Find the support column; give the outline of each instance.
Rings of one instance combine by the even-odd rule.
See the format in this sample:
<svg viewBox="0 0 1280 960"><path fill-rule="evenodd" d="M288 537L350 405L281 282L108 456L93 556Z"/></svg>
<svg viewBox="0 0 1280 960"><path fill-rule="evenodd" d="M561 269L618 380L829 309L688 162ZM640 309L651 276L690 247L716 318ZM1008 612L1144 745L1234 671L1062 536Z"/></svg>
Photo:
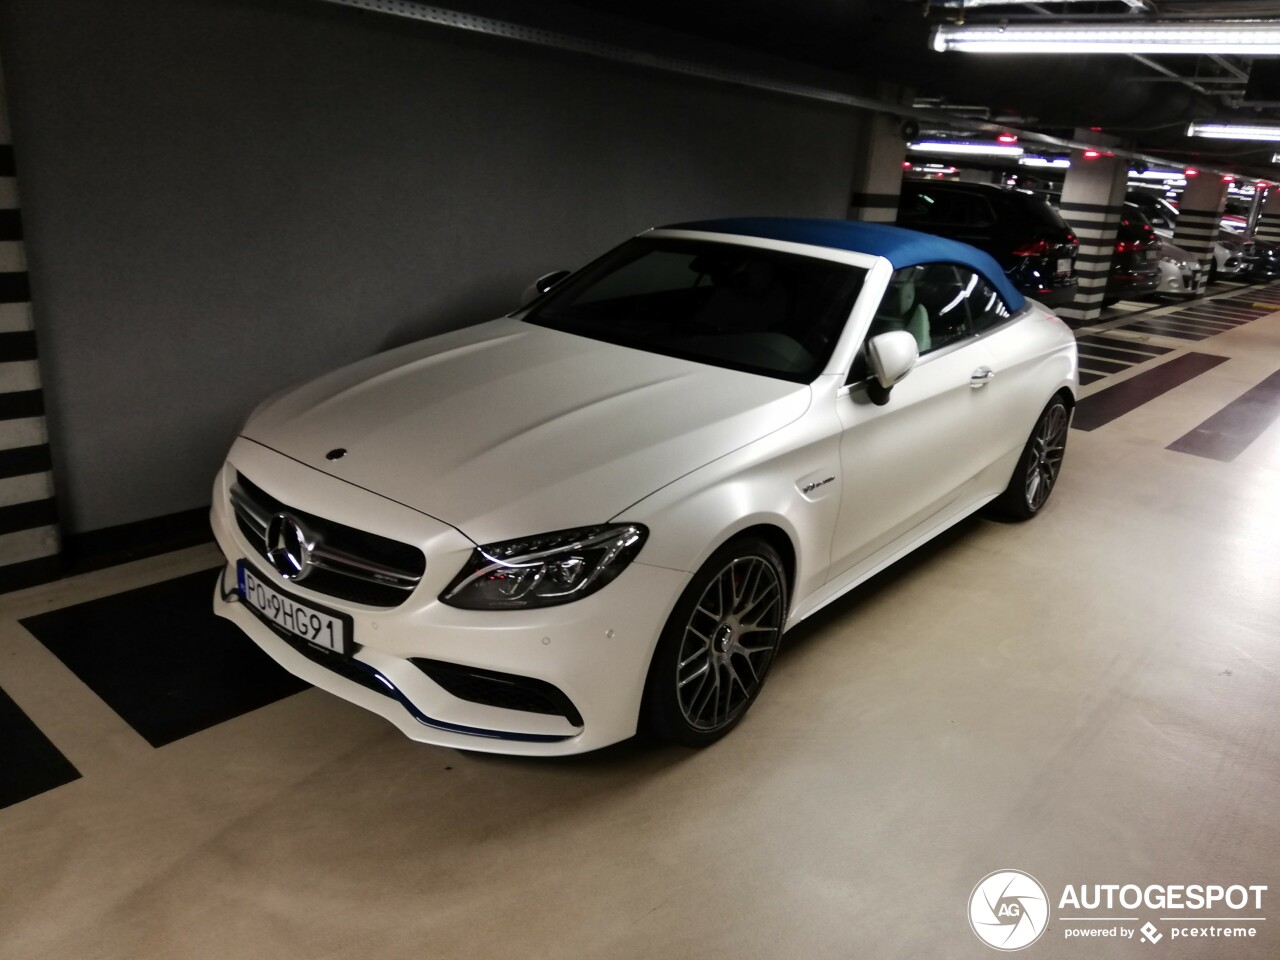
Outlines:
<svg viewBox="0 0 1280 960"><path fill-rule="evenodd" d="M1188 183L1181 196L1173 241L1176 245L1185 249L1201 264L1200 277L1206 282L1213 263L1213 246L1220 229L1220 222L1228 191L1228 184L1215 174L1202 173L1195 177L1188 177Z"/></svg>
<svg viewBox="0 0 1280 960"><path fill-rule="evenodd" d="M1250 209L1244 236L1245 240L1255 238L1259 221L1264 204L1270 193L1270 186L1263 182L1256 182L1255 187L1255 193L1250 205Z"/></svg>
<svg viewBox="0 0 1280 960"><path fill-rule="evenodd" d="M57 573L60 544L40 373L37 362L27 269L7 104L0 72L0 592L54 579Z"/></svg>
<svg viewBox="0 0 1280 960"><path fill-rule="evenodd" d="M1070 154L1071 166L1065 179L1060 212L1077 236L1079 246L1076 260L1078 281L1077 294L1072 304L1057 311L1060 316L1074 326L1086 325L1100 316L1123 207L1128 168L1126 159L1104 155L1087 159L1079 149ZM1098 133L1077 129L1075 139L1087 142L1098 139Z"/></svg>
<svg viewBox="0 0 1280 960"><path fill-rule="evenodd" d="M860 161L855 169L847 217L851 219L888 223L896 221L906 150L901 118L889 114L868 112L864 117L859 143Z"/></svg>
<svg viewBox="0 0 1280 960"><path fill-rule="evenodd" d="M1263 204L1255 235L1256 239L1269 243L1280 243L1280 187L1271 187Z"/></svg>

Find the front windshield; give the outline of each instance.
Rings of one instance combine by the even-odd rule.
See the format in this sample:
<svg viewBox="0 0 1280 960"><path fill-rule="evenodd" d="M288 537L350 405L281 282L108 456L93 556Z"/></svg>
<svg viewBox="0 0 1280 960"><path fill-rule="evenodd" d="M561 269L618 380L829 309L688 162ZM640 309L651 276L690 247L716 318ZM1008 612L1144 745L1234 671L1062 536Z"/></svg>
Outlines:
<svg viewBox="0 0 1280 960"><path fill-rule="evenodd" d="M810 382L823 370L865 279L866 270L848 264L735 244L690 240L638 238L623 245L558 286L533 306L523 319L542 326L649 351L799 382Z"/></svg>

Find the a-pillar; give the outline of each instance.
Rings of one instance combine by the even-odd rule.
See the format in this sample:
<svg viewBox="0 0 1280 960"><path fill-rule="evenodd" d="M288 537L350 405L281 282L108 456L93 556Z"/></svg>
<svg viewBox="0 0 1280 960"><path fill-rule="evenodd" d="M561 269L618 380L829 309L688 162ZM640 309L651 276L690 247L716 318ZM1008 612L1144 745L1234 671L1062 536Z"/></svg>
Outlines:
<svg viewBox="0 0 1280 960"><path fill-rule="evenodd" d="M855 166L847 215L849 219L888 223L895 223L906 155L906 146L900 117L883 113L869 111L861 116L858 140L858 159Z"/></svg>
<svg viewBox="0 0 1280 960"><path fill-rule="evenodd" d="M1280 187L1270 186L1257 224L1255 235L1256 239L1270 243L1280 243Z"/></svg>
<svg viewBox="0 0 1280 960"><path fill-rule="evenodd" d="M1213 247L1220 230L1220 222L1228 190L1228 184L1217 175L1202 172L1195 176L1188 176L1187 185L1179 199L1179 209L1173 241L1178 246L1183 248L1201 264L1200 276L1206 280L1213 265Z"/></svg>
<svg viewBox="0 0 1280 960"><path fill-rule="evenodd" d="M1071 166L1066 175L1060 208L1063 218L1069 223L1079 242L1076 260L1078 287L1073 303L1056 311L1073 326L1086 325L1100 316L1123 207L1128 168L1126 160L1098 151L1100 155L1086 158L1082 149L1071 152ZM1097 139L1097 134L1076 130L1076 140Z"/></svg>
<svg viewBox="0 0 1280 960"><path fill-rule="evenodd" d="M60 545L41 381L37 360L26 262L6 98L0 78L0 592L50 580L56 575Z"/></svg>

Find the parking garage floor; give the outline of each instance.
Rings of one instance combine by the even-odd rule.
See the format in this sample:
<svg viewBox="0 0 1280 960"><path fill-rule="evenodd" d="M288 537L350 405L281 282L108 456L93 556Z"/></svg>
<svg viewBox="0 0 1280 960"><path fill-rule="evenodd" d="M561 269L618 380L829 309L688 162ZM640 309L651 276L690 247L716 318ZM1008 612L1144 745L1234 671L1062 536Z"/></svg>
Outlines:
<svg viewBox="0 0 1280 960"><path fill-rule="evenodd" d="M986 958L994 953L969 930L969 894L985 875L1007 867L1034 875L1050 894L1049 925L1026 957L1280 957L1280 830L1280 309L1280 285L1224 288L1202 303L1116 312L1078 333L1089 373L1059 486L1044 515L1022 526L973 518L794 631L759 704L731 737L702 753L633 741L581 758L526 761L412 744L380 718L285 676L208 612L216 550L200 546L0 598L0 956L22 960L82 958L732 958ZM1086 914L1061 905L1059 891L1096 885L1268 885L1258 910L1195 914L1151 907ZM1081 934L1149 923L1159 937ZM1254 936L1190 935L1188 929L1253 928Z"/></svg>

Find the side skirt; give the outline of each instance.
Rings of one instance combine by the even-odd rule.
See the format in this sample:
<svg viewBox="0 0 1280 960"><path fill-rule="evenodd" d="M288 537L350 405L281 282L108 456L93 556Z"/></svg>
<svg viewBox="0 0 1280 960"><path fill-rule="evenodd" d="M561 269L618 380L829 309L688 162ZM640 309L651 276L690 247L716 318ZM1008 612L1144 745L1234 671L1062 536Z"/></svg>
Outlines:
<svg viewBox="0 0 1280 960"><path fill-rule="evenodd" d="M839 577L825 584L798 604L786 624L784 632L823 608L946 530L976 512L1000 494L989 495L917 527Z"/></svg>

